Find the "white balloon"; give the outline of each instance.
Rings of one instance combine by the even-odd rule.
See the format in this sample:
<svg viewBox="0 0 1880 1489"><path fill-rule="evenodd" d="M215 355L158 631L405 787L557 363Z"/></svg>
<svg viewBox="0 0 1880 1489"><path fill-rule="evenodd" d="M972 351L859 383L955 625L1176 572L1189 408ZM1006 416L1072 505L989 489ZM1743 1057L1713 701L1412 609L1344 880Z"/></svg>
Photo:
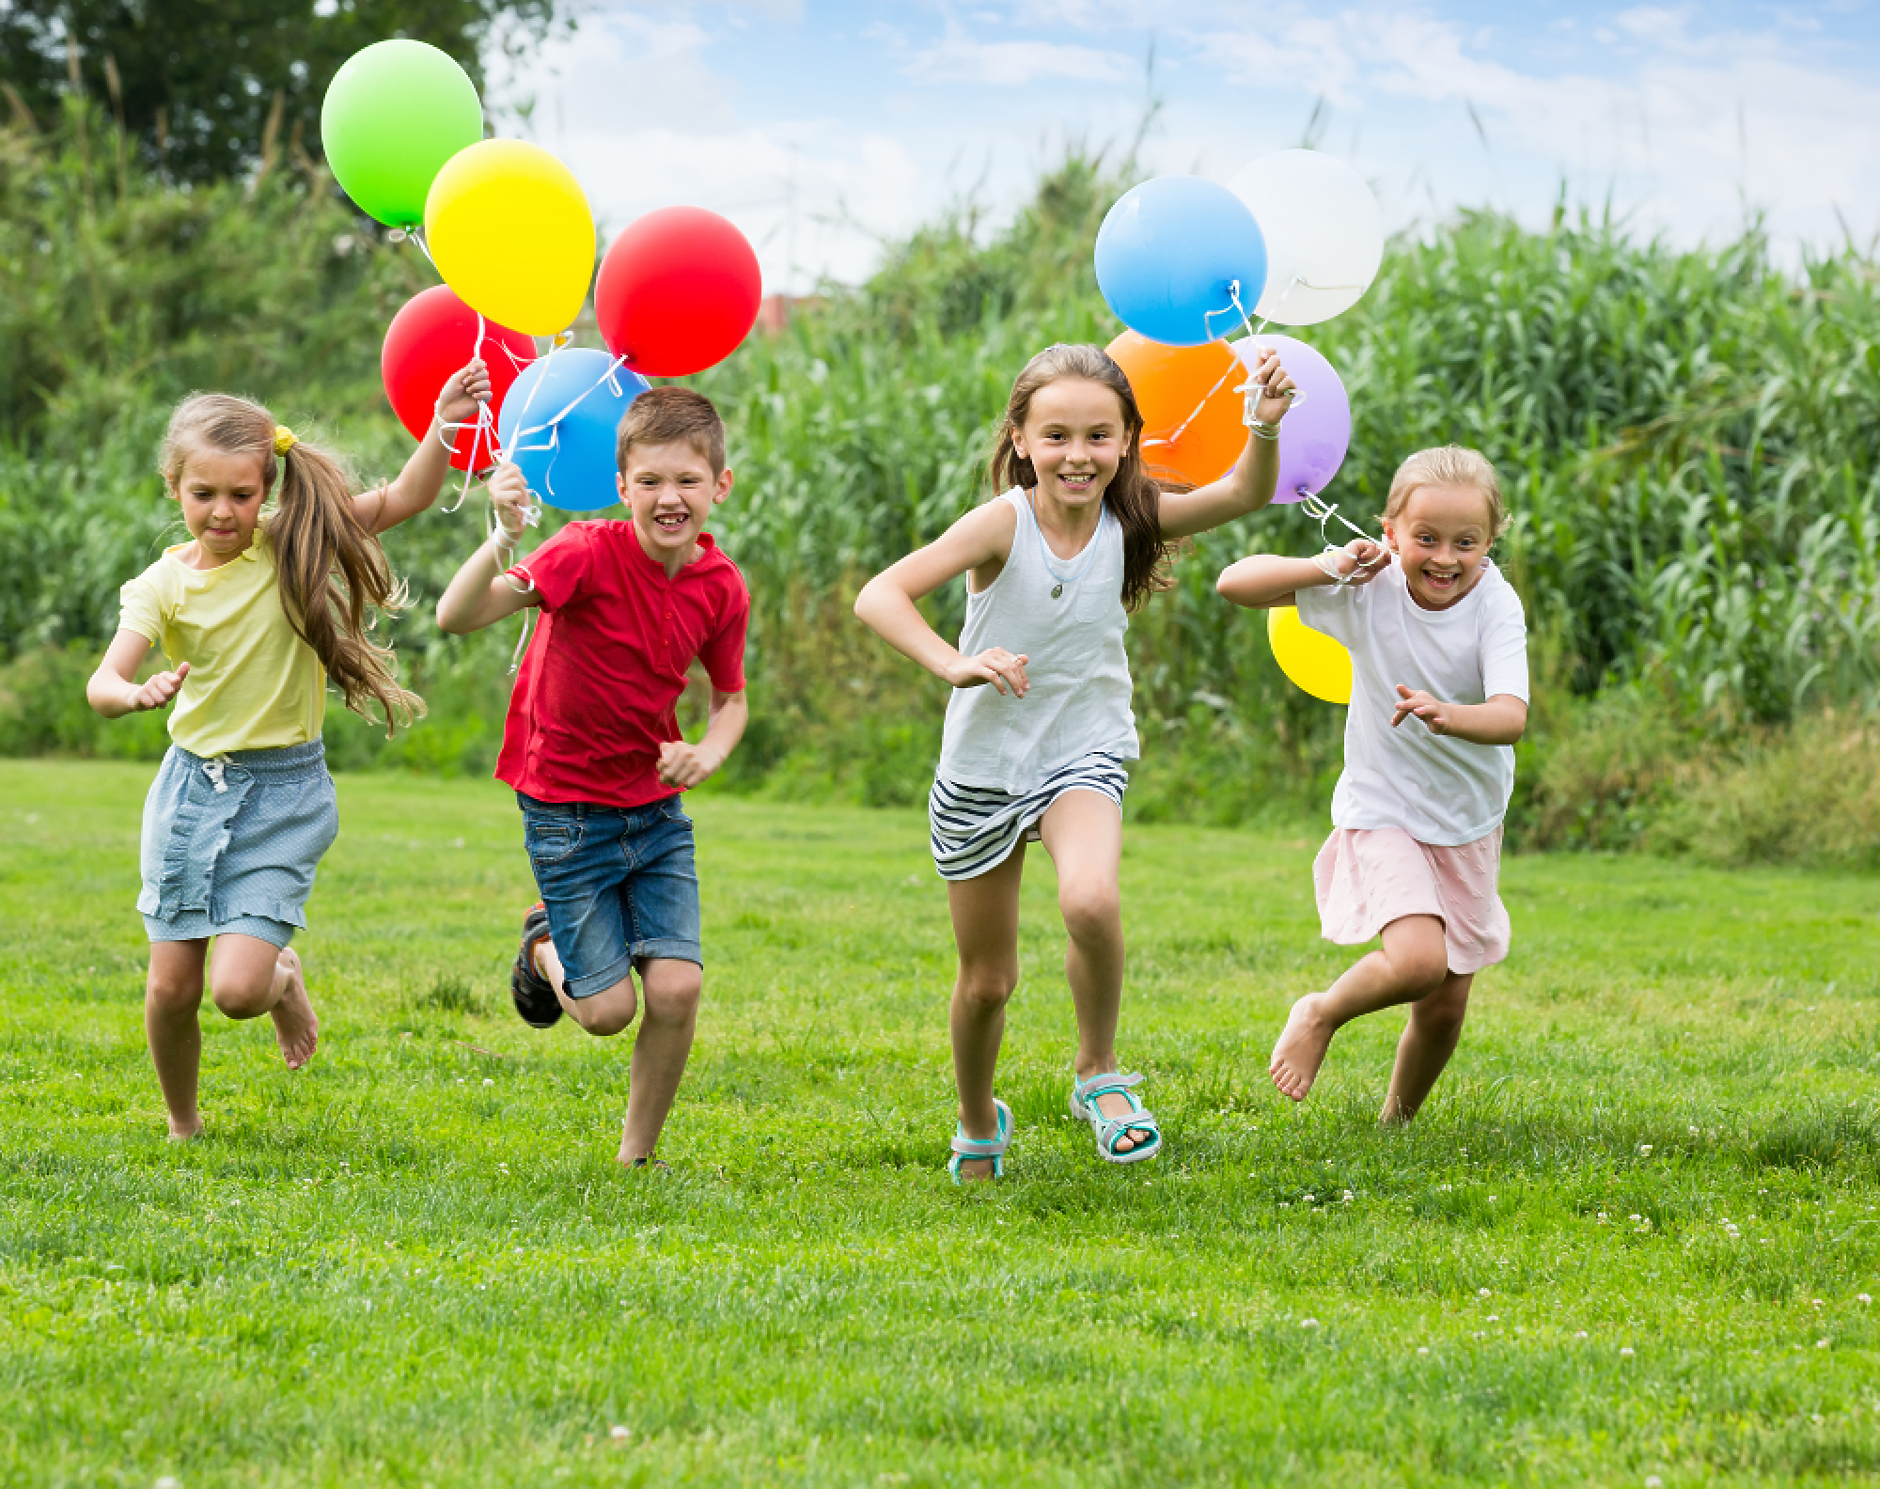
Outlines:
<svg viewBox="0 0 1880 1489"><path fill-rule="evenodd" d="M1380 209L1366 181L1345 162L1316 151L1292 148L1262 157L1240 171L1229 186L1250 207L1265 239L1269 272L1255 315L1278 324L1302 327L1328 320L1354 305L1373 281L1381 263L1384 241Z"/></svg>

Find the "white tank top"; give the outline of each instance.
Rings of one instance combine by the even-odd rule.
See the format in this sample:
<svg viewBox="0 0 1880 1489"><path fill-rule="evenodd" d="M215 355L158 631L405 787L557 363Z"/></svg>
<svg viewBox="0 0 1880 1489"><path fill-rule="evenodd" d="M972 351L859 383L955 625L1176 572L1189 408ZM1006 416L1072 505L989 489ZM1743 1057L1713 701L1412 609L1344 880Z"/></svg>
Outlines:
<svg viewBox="0 0 1880 1489"><path fill-rule="evenodd" d="M938 775L949 783L1025 794L1055 771L1096 750L1130 761L1139 757L1124 636L1129 622L1121 598L1124 567L1122 527L1106 503L1095 535L1078 556L1062 560L1048 551L1025 492L1015 487L997 498L1013 505L1016 521L1010 555L998 576L984 591L969 594L958 650L967 657L996 646L1028 657L1029 693L1017 699L989 685L954 690L947 706Z"/></svg>

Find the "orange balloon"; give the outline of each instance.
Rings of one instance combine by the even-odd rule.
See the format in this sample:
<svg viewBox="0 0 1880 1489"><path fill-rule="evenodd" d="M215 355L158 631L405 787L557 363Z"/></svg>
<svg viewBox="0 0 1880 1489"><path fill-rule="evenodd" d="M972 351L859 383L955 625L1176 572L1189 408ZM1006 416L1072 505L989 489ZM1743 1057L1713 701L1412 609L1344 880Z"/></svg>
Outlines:
<svg viewBox="0 0 1880 1489"><path fill-rule="evenodd" d="M1236 387L1247 379L1244 365L1222 340L1191 347L1166 346L1127 329L1106 349L1128 377L1145 421L1142 455L1152 477L1202 487L1226 475L1245 447L1244 402Z"/></svg>

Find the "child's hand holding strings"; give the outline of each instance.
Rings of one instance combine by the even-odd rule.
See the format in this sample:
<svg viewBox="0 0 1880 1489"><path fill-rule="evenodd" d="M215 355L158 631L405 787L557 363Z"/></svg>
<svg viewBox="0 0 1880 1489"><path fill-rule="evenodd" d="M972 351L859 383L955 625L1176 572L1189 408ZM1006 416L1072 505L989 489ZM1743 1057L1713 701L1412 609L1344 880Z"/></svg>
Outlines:
<svg viewBox="0 0 1880 1489"><path fill-rule="evenodd" d="M1346 544L1335 561L1341 573L1349 575L1345 582L1351 586L1361 586L1370 582L1389 565L1390 553L1386 546L1372 539L1359 536Z"/></svg>
<svg viewBox="0 0 1880 1489"><path fill-rule="evenodd" d="M512 551L520 540L532 516L533 508L526 477L518 466L511 462L503 462L492 474L486 486L498 526L497 546Z"/></svg>
<svg viewBox="0 0 1880 1489"><path fill-rule="evenodd" d="M955 688L978 687L990 682L1000 693L1022 698L1030 688L1025 669L1028 657L1024 655L1015 655L1001 648L992 648L971 657L962 656L946 669L946 680Z"/></svg>
<svg viewBox="0 0 1880 1489"><path fill-rule="evenodd" d="M1249 424L1258 430L1258 426L1277 426L1287 413L1297 391L1295 382L1282 366L1277 352L1268 348L1260 350L1249 378L1240 390L1247 395Z"/></svg>
<svg viewBox="0 0 1880 1489"><path fill-rule="evenodd" d="M173 699L190 670L190 664L186 661L179 664L177 670L159 673L151 678L133 694L129 701L130 711L145 711L163 708Z"/></svg>
<svg viewBox="0 0 1880 1489"><path fill-rule="evenodd" d="M488 404L492 395L492 386L486 363L480 358L475 358L447 380L440 391L435 410L439 424L443 426L468 424L477 420L479 407Z"/></svg>

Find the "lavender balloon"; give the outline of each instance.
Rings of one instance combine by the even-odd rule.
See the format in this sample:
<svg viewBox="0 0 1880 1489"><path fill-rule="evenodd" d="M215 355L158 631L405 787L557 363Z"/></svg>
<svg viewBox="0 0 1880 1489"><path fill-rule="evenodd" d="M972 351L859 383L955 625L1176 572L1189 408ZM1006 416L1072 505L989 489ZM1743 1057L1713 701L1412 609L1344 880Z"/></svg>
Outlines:
<svg viewBox="0 0 1880 1489"><path fill-rule="evenodd" d="M1250 370L1256 365L1261 350L1274 350L1298 387L1299 395L1280 427L1279 471L1274 504L1292 503L1322 491L1336 475L1348 451L1351 433L1350 400L1338 375L1326 358L1306 343L1284 335L1266 333L1232 342L1232 349Z"/></svg>

